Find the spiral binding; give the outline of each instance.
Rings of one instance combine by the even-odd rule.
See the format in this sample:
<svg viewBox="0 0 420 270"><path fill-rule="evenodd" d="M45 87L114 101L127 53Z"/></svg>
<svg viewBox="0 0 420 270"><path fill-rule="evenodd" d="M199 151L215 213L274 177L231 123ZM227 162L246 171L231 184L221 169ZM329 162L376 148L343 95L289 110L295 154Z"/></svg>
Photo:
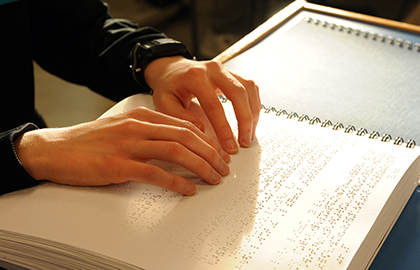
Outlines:
<svg viewBox="0 0 420 270"><path fill-rule="evenodd" d="M274 107L261 105L263 113L273 113L277 116L286 116L287 119L296 119L300 122L307 122L312 125L320 124L321 127L326 128L332 127L332 130L338 131L343 129L345 133L352 133L356 131L356 134L358 136L364 136L368 134L368 139L376 139L381 138L380 140L383 142L390 142L392 139L391 135L387 134L383 134L381 137L378 131L373 131L369 134L367 129L363 128L358 129L357 132L355 127L349 124L345 129L343 124L339 122L334 124L328 119L321 121L318 117L314 117L310 118L307 114L303 114L299 116L296 112L292 112L288 113L286 110L282 109L279 110ZM397 137L394 141L394 145L403 145L404 141L402 137ZM414 140L409 140L406 144L406 148L415 148L416 144ZM229 100L224 96L220 95L219 98L222 103L225 103Z"/></svg>
<svg viewBox="0 0 420 270"><path fill-rule="evenodd" d="M309 17L306 17L305 20L309 23L313 23L314 25L321 26L332 29L337 29L338 31L345 32L352 34L352 33L357 36L361 36L368 39L369 38L373 40L378 40L382 42L385 42L391 45L396 45L400 47L404 47L410 50L415 50L420 53L420 43L418 42L414 43L409 40L404 41L402 38L396 38L391 35L387 36L381 33L371 32L367 31L363 31L359 29L354 29L350 27L346 27L342 25L338 25L334 23L330 23L326 21L323 21Z"/></svg>

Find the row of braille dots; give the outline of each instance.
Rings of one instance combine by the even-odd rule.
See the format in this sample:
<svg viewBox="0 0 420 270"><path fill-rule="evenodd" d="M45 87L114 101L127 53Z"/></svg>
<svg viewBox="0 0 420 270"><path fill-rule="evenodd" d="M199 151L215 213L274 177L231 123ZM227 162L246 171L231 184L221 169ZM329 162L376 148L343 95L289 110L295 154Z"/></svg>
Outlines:
<svg viewBox="0 0 420 270"><path fill-rule="evenodd" d="M410 50L414 48L416 51L420 52L420 43L416 42L413 46L413 42L408 40L404 41L404 40L400 38L396 38L392 36L387 36L383 34L379 34L375 32L363 31L359 29L354 29L350 27L346 27L342 25L338 25L334 23L331 23L317 19L314 19L309 17L305 19L309 23L313 23L316 25L320 25L324 27L328 27L332 29L337 29L340 31L345 31L348 33L353 33L358 36L361 35L366 38L370 38L373 40L379 40L383 42L386 42L390 44L395 44L401 47L405 47Z"/></svg>
<svg viewBox="0 0 420 270"><path fill-rule="evenodd" d="M340 130L344 128L343 124L338 122L334 124L328 119L321 121L318 117L314 117L310 118L304 114L300 116L295 112L288 113L287 111L282 109L278 110L273 107L266 107L263 104L262 107L265 113L274 113L278 116L285 115L288 119L292 119L297 118L299 122L309 121L309 124L315 125L316 124L321 123L321 127L328 127L332 126L332 130ZM380 140L384 142L388 142L393 139L390 134L384 134ZM381 136L377 131L372 131L369 135L369 139L375 139ZM356 135L361 136L368 134L368 131L364 128L360 128L356 133ZM344 132L349 133L356 131L355 127L349 124L344 130ZM413 148L417 145L414 140L409 140L406 144L406 148ZM404 142L403 138L397 137L394 141L394 145L402 145Z"/></svg>

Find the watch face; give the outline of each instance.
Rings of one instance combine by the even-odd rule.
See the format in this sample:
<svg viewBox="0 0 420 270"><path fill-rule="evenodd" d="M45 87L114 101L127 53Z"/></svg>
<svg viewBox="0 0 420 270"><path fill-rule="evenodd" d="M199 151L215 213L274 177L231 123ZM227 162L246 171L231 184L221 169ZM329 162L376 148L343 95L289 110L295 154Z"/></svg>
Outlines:
<svg viewBox="0 0 420 270"><path fill-rule="evenodd" d="M159 40L153 40L148 42L144 44L143 43L143 48L146 49L151 49L149 48L157 46L161 44L163 44L157 41Z"/></svg>

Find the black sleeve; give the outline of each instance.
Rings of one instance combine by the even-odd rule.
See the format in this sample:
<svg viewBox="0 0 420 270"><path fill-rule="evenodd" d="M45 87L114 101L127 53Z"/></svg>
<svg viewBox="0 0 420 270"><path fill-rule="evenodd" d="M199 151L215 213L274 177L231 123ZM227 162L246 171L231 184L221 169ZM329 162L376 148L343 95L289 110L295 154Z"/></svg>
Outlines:
<svg viewBox="0 0 420 270"><path fill-rule="evenodd" d="M144 42L167 37L163 33L150 27L138 28L135 23L125 20L113 19L108 12L108 6L99 0L75 0L71 1L53 0L30 0L31 45L33 58L45 70L57 76L70 82L87 86L96 92L115 101L119 100L136 93L148 91L136 83L129 67L132 62L131 53L133 46L138 42ZM29 130L38 128L32 124L28 124L0 133L0 169L2 176L0 187L0 195L35 185L39 182L31 178L21 165L15 153L13 146L14 139Z"/></svg>
<svg viewBox="0 0 420 270"><path fill-rule="evenodd" d="M36 185L40 182L33 179L26 171L20 163L15 153L13 145L13 141L21 135L27 131L37 129L36 125L30 124L25 124L14 129L3 132L0 133L0 170L2 174L0 186L0 196L4 194L25 188L31 187Z"/></svg>
<svg viewBox="0 0 420 270"><path fill-rule="evenodd" d="M109 15L107 5L99 0L75 0L71 1L49 0L31 0L31 10L32 46L34 58L38 64L49 72L68 81L78 84L85 85L96 92L113 100L118 101L130 95L148 90L140 87L133 78L129 67L131 63L130 53L135 43L149 41L154 39L167 37L163 33L150 27L138 28L135 23L125 20L114 19Z"/></svg>

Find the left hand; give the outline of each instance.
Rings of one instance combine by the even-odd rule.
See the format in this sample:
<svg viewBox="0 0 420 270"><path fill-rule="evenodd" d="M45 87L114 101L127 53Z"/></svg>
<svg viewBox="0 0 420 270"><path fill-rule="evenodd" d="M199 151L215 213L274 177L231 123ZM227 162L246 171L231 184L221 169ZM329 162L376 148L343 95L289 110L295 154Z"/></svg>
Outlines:
<svg viewBox="0 0 420 270"><path fill-rule="evenodd" d="M37 180L48 180L60 184L84 186L99 186L133 181L147 183L171 190L186 195L193 195L196 191L196 186L186 179L148 163L149 160L159 160L178 164L191 171L210 184L215 185L221 181L221 177L229 173L228 163L230 156L223 151L218 143L203 133L195 126L187 121L178 119L149 109L139 107L126 112L73 126L53 129L49 128L28 131L14 141L15 152L20 162L31 177Z"/></svg>
<svg viewBox="0 0 420 270"><path fill-rule="evenodd" d="M217 94L223 94L232 102L238 122L238 141L241 147L249 147L254 137L259 117L261 106L258 87L253 81L245 79L224 67L219 61L193 61L180 56L158 58L148 65L144 73L147 84L154 90L153 98L155 107L158 111L192 122L204 132L204 125L195 115L188 111L192 99L196 96L204 112L210 121L223 149L230 154L236 153L238 149L234 136L226 118Z"/></svg>

